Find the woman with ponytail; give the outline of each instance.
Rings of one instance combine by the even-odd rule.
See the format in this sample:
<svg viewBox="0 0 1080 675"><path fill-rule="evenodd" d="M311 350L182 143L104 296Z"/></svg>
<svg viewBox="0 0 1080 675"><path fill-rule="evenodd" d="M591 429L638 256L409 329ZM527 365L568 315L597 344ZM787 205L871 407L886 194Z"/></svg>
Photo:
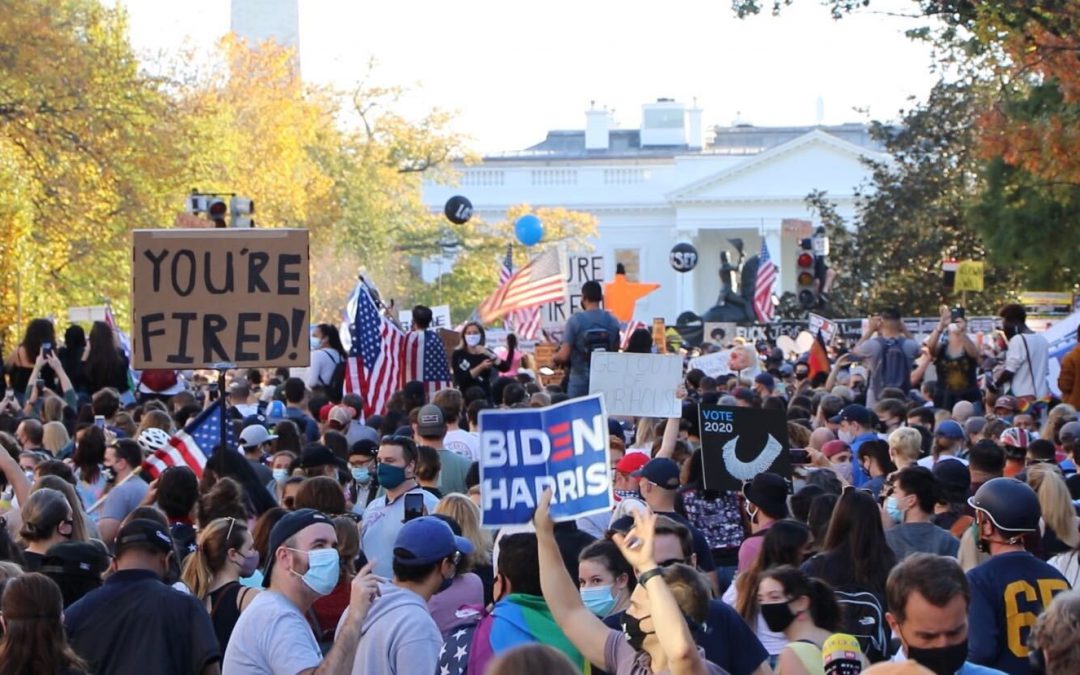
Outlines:
<svg viewBox="0 0 1080 675"><path fill-rule="evenodd" d="M762 572L758 593L759 611L770 630L783 633L789 641L777 660L776 675L824 675L822 651L825 641L839 628L840 610L832 589L821 580L808 577L795 566L785 565Z"/></svg>
<svg viewBox="0 0 1080 675"><path fill-rule="evenodd" d="M194 596L203 601L211 617L222 653L226 648L233 629L241 613L258 593L257 589L242 587L239 582L239 578L250 576L258 567L259 555L254 546L254 541L245 522L233 517L214 519L198 534L196 551L188 556L185 562L181 578Z"/></svg>

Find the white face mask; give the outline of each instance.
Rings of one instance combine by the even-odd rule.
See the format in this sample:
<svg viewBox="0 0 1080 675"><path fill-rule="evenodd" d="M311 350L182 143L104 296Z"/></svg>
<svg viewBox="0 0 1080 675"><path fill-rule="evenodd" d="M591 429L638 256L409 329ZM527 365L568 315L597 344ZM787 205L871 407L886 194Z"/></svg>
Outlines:
<svg viewBox="0 0 1080 675"><path fill-rule="evenodd" d="M316 350L320 348L321 344L321 339L314 335L310 336L310 347L312 350Z"/></svg>
<svg viewBox="0 0 1080 675"><path fill-rule="evenodd" d="M465 337L465 341L468 346L474 347L480 344L481 340L481 336L478 334L466 334Z"/></svg>
<svg viewBox="0 0 1080 675"><path fill-rule="evenodd" d="M851 431L844 429L838 429L838 439L849 445L854 441L855 435Z"/></svg>

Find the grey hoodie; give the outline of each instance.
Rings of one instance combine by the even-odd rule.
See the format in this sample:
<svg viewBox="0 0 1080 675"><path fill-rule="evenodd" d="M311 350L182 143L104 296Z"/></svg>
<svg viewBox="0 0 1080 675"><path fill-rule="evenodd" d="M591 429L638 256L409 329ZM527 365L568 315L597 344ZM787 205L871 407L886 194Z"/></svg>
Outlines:
<svg viewBox="0 0 1080 675"><path fill-rule="evenodd" d="M381 595L373 604L364 622L352 670L353 675L369 675L375 673L394 675L426 674L435 672L443 640L423 598L412 591L392 584L382 584L380 588ZM337 626L339 633L348 613L348 609Z"/></svg>

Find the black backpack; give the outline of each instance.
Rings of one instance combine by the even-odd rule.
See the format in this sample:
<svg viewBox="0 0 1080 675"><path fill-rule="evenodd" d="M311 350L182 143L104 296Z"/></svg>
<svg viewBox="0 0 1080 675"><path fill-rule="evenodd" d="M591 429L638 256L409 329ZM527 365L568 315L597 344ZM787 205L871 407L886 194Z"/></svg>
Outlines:
<svg viewBox="0 0 1080 675"><path fill-rule="evenodd" d="M617 336L613 337L608 329L600 327L593 327L582 332L578 340L580 349L585 355L585 359L586 363L591 362L591 355L595 352L600 352L615 351L615 347L617 343Z"/></svg>
<svg viewBox="0 0 1080 675"><path fill-rule="evenodd" d="M856 585L841 585L833 591L841 611L841 618L839 632L850 634L858 640L864 654L871 663L882 661L889 657L889 635L886 629L885 612L880 598L874 593Z"/></svg>
<svg viewBox="0 0 1080 675"><path fill-rule="evenodd" d="M322 390L334 405L341 403L343 396L343 392L347 366L347 359L342 357L339 353L333 350L327 350L332 359L337 358L329 383L325 385L320 381L315 388Z"/></svg>
<svg viewBox="0 0 1080 675"><path fill-rule="evenodd" d="M877 365L878 372L874 379L876 384L875 394L880 394L881 390L888 387L898 388L907 393L911 388L911 376L913 361L904 351L904 338L878 338L882 344L882 352L879 363Z"/></svg>

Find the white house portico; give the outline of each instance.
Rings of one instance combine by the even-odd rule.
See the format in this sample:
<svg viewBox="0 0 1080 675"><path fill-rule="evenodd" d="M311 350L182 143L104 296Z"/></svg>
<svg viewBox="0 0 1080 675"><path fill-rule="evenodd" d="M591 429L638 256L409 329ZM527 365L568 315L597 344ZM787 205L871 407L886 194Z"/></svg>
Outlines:
<svg viewBox="0 0 1080 675"><path fill-rule="evenodd" d="M587 111L585 131L551 131L543 142L525 150L486 157L481 165L462 168L459 186L425 184L422 198L437 212L451 195L463 194L473 202L475 214L487 220L502 218L509 207L521 204L567 208L592 213L598 220L598 236L593 244L606 258L606 278L610 279L617 261L624 264L631 279L659 282L662 288L638 302L636 318L645 321L661 316L671 323L681 310L703 311L714 304L720 292L720 255L725 249L735 256L729 239L742 239L747 256L759 252L763 238L780 272L777 293L795 289L794 267L799 235L782 227L785 219L814 220L804 201L814 189L827 192L843 216L853 216L855 189L870 177L864 158L884 161L886 157L870 138L866 125L760 128L747 125L716 127L707 143L702 135L700 110L664 99L644 106L642 129L610 129L610 114L600 110ZM677 241L689 241L699 250L699 267L683 276L669 266L668 252Z"/></svg>

